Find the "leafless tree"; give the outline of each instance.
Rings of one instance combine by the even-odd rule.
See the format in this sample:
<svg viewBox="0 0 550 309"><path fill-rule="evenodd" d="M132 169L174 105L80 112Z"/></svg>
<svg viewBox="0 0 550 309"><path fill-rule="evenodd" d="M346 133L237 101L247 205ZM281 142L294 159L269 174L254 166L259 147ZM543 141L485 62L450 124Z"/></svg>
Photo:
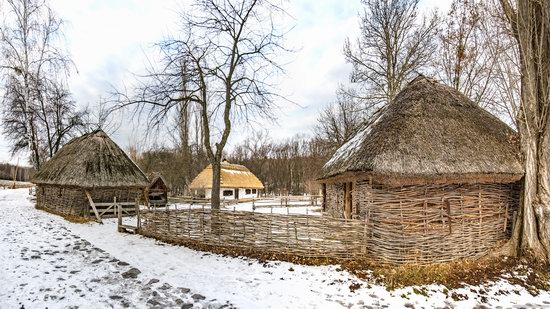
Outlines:
<svg viewBox="0 0 550 309"><path fill-rule="evenodd" d="M190 9L181 14L182 30L177 37L171 38L157 44L162 55L162 67L145 76L132 97L119 93L120 106L136 105L139 113L147 113L149 121L149 128L158 127L166 121L171 113L177 112L182 103L199 107L204 147L209 161L213 166L212 208L217 209L220 204L220 173L222 156L235 120L248 120L254 115L270 117L274 100L278 95L273 83L275 77L282 72L282 68L276 61L280 53L287 50L282 45L283 34L274 23L278 15L285 14L281 7L268 0L196 0Z"/></svg>
<svg viewBox="0 0 550 309"><path fill-rule="evenodd" d="M496 57L486 51L487 36L492 34L483 31L482 22L485 17L484 7L481 2L476 0L468 1L454 0L448 13L443 19L441 32L438 36L439 49L436 58L436 72L440 79L463 93L478 104L484 106L486 97L490 95L493 69Z"/></svg>
<svg viewBox="0 0 550 309"><path fill-rule="evenodd" d="M3 114L4 132L12 142L12 148L14 152L25 149L29 150L33 166L39 170L42 161L51 156L70 135L74 128L80 125L79 113L74 112L75 106L62 80L68 72L72 63L64 51L57 47L61 33L62 22L49 7L45 1L37 0L5 0L7 10L4 19L4 23L0 29L0 47L3 57L0 62L3 85Z"/></svg>
<svg viewBox="0 0 550 309"><path fill-rule="evenodd" d="M475 0L469 1L454 0L451 5L449 12L442 18L442 25L438 36L438 51L434 59L434 72L444 82L463 93L479 105L492 112L514 126L517 113L519 77L519 64L517 60L516 43L511 33L510 28L503 19L501 6L490 1Z"/></svg>
<svg viewBox="0 0 550 309"><path fill-rule="evenodd" d="M521 77L521 103L519 111L518 124L521 148L524 161L525 171L522 202L511 240L506 248L517 254L531 255L541 261L548 262L550 257L550 122L550 2L541 0L519 0L512 2L508 0L500 0L505 15L509 21L517 42L520 63Z"/></svg>
<svg viewBox="0 0 550 309"><path fill-rule="evenodd" d="M393 99L415 72L423 70L432 59L435 48L434 39L437 22L437 16L434 12L431 16L420 17L418 11L418 0L362 0L364 7L364 11L361 16L360 28L361 32L359 38L353 43L348 39L344 46L344 54L347 61L353 65L351 81L360 84L362 89L362 98L367 100L372 105L378 105L387 103Z"/></svg>
<svg viewBox="0 0 550 309"><path fill-rule="evenodd" d="M511 25L506 18L501 6L498 0L487 0L484 6L485 14L481 22L481 26L486 34L484 47L485 51L493 58L492 65L492 79L491 83L492 91L491 95L486 97L485 108L502 118L516 129L518 129L517 121L519 113L521 86L521 79L519 51L517 47L517 40L515 39Z"/></svg>
<svg viewBox="0 0 550 309"><path fill-rule="evenodd" d="M319 116L315 128L315 137L325 144L329 152L333 152L356 134L365 122L370 110L366 108L362 100L349 89L345 89L341 85L337 92L337 97L336 101L325 108Z"/></svg>

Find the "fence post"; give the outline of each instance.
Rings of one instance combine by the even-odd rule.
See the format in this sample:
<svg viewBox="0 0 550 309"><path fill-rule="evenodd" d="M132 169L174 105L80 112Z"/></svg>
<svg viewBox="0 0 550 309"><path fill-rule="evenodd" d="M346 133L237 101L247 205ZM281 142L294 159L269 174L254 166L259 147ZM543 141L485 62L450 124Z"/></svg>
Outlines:
<svg viewBox="0 0 550 309"><path fill-rule="evenodd" d="M137 220L137 226L138 232L141 227L140 211L139 198L136 198L135 201L135 208Z"/></svg>
<svg viewBox="0 0 550 309"><path fill-rule="evenodd" d="M122 228L121 229L122 223L122 212L120 208L121 206L117 204L116 203L116 196L114 199L114 204L115 212L119 211L118 212L117 214L118 218L118 231L120 232Z"/></svg>
<svg viewBox="0 0 550 309"><path fill-rule="evenodd" d="M311 254L311 239L310 235L309 220L309 215L308 208L306 205L306 228L308 240L308 248L306 256L310 256Z"/></svg>
<svg viewBox="0 0 550 309"><path fill-rule="evenodd" d="M201 219L201 228L203 240L204 241L205 234L204 221L204 204L202 204ZM211 210L211 223L210 221L211 227L211 234L212 232L212 225L214 221L212 217L213 217L213 213Z"/></svg>
<svg viewBox="0 0 550 309"><path fill-rule="evenodd" d="M190 224L191 208L191 204L189 204L188 217L187 230L188 228L188 239L192 238L191 237L190 235L191 229Z"/></svg>

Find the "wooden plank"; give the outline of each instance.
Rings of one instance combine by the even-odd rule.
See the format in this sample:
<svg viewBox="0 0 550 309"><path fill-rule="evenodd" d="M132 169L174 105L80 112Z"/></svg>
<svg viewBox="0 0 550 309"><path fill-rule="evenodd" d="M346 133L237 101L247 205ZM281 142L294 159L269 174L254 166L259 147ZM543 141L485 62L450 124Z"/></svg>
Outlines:
<svg viewBox="0 0 550 309"><path fill-rule="evenodd" d="M104 224L103 223L100 216L99 215L96 208L92 198L90 194L86 189L85 192L85 193L92 208L97 219L100 224Z"/></svg>
<svg viewBox="0 0 550 309"><path fill-rule="evenodd" d="M110 210L113 209L113 210L116 214L116 209L115 209L112 207L116 205L115 204L111 204L108 208L104 209L103 211L99 213L99 216L102 216L103 215Z"/></svg>
<svg viewBox="0 0 550 309"><path fill-rule="evenodd" d="M106 202L104 203L95 203L95 205L97 208L102 207L106 207L111 206L115 203L111 202ZM123 206L134 206L134 202L119 202L116 204L119 204Z"/></svg>

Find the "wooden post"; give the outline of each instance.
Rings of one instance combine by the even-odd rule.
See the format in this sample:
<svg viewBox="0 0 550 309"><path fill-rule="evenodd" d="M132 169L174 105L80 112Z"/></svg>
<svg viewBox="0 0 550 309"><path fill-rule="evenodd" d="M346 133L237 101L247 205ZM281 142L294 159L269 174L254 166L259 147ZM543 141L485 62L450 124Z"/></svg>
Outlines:
<svg viewBox="0 0 550 309"><path fill-rule="evenodd" d="M85 192L85 193L88 199L89 203L93 210L97 220L100 224L104 224L103 223L98 213L94 203L90 194L86 189Z"/></svg>
<svg viewBox="0 0 550 309"><path fill-rule="evenodd" d="M138 231L137 232L139 231L141 227L141 223L140 212L139 198L136 198L135 201L136 214L137 220L137 227Z"/></svg>
<svg viewBox="0 0 550 309"><path fill-rule="evenodd" d="M188 236L189 240L191 238L190 234L191 230L190 224L191 208L191 204L189 204L188 217L187 226L188 232Z"/></svg>
<svg viewBox="0 0 550 309"><path fill-rule="evenodd" d="M117 205L116 202L116 196L114 200L115 202L115 208L118 208L118 231L121 232L123 231L122 227L123 223L122 220L122 216L121 205Z"/></svg>
<svg viewBox="0 0 550 309"><path fill-rule="evenodd" d="M449 228L449 234L452 234L452 218L451 207L450 203L448 199L444 200L444 201L447 211L448 222Z"/></svg>
<svg viewBox="0 0 550 309"><path fill-rule="evenodd" d="M481 238L482 222L482 198L481 189L481 185L478 185L478 199L479 217L479 226L478 233Z"/></svg>
<svg viewBox="0 0 550 309"><path fill-rule="evenodd" d="M504 224L503 231L506 232L507 227L508 217L509 213L508 215L509 210L508 207L508 203L506 203L505 209Z"/></svg>

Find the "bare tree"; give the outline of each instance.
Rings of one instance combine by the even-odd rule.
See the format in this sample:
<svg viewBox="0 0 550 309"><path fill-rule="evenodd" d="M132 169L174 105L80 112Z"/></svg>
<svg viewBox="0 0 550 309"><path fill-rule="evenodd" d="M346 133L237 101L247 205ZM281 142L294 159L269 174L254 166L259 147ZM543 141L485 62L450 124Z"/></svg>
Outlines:
<svg viewBox="0 0 550 309"><path fill-rule="evenodd" d="M363 98L369 101L372 105L385 104L393 99L415 72L422 70L431 61L435 49L434 38L437 22L437 16L434 12L430 17L418 17L418 0L362 0L365 8L361 16L360 35L353 45L348 38L344 46L344 54L347 61L353 65L353 69L351 77L352 82L361 84Z"/></svg>
<svg viewBox="0 0 550 309"><path fill-rule="evenodd" d="M485 2L484 8L485 12L484 17L481 22L481 26L486 34L484 48L486 53L489 53L493 60L491 61L492 69L491 85L492 91L491 95L486 97L484 106L490 111L503 119L517 129L518 127L517 121L519 112L520 100L521 77L520 66L519 51L517 47L517 41L514 37L512 28L505 16L500 5L497 0L490 0Z"/></svg>
<svg viewBox="0 0 550 309"><path fill-rule="evenodd" d="M3 112L4 132L12 142L12 148L14 152L25 149L30 151L32 165L39 170L42 161L51 156L67 138L80 121L76 121L77 113L66 113L74 110L74 103L69 98L68 92L61 79L67 74L72 63L68 56L55 45L61 34L61 27L63 23L48 6L45 1L35 0L6 0L8 10L4 24L0 29L0 47L3 57L0 61L0 67L2 71L4 93L3 97L4 107ZM52 120L52 116L59 116Z"/></svg>
<svg viewBox="0 0 550 309"><path fill-rule="evenodd" d="M539 260L548 262L550 257L550 116L550 2L539 0L519 0L512 4L510 0L500 0L504 12L509 21L518 45L521 75L521 103L518 120L521 148L524 160L525 172L522 201L517 221L514 228L511 240L506 248L517 254L531 255Z"/></svg>
<svg viewBox="0 0 550 309"><path fill-rule="evenodd" d="M270 117L274 99L277 95L273 82L273 77L282 72L282 67L275 61L281 52L286 51L282 44L283 34L272 21L285 12L274 3L267 0L196 0L191 9L182 14L182 30L178 38L171 38L157 44L162 54L162 69L150 71L142 80L132 97L118 92L120 106L136 105L136 112L148 114L149 128L158 127L169 119L170 114L178 111L182 104L191 104L199 107L201 123L201 132L208 159L213 168L212 206L216 210L220 204L220 175L222 156L235 120L248 120L254 115Z"/></svg>
<svg viewBox="0 0 550 309"><path fill-rule="evenodd" d="M86 108L82 110L77 110L76 104L66 86L57 82L46 81L48 84L38 89L39 93L37 96L35 107L32 111L37 120L37 126L41 131L37 134L42 153L41 157L43 160L51 157L71 138L77 133L84 133L86 125L85 119L88 112Z"/></svg>
<svg viewBox="0 0 550 309"><path fill-rule="evenodd" d="M443 26L438 36L439 48L438 57L436 57L436 72L440 79L463 93L478 104L484 106L486 102L486 97L491 95L491 84L494 65L498 55L494 55L488 52L486 47L490 33L483 31L482 22L486 16L484 7L480 1L468 1L454 0L449 11L443 21Z"/></svg>
<svg viewBox="0 0 550 309"><path fill-rule="evenodd" d="M331 153L333 152L356 134L365 122L370 110L365 108L365 104L351 91L340 86L337 92L337 98L335 103L331 104L324 109L319 116L315 128L315 137L324 143Z"/></svg>

